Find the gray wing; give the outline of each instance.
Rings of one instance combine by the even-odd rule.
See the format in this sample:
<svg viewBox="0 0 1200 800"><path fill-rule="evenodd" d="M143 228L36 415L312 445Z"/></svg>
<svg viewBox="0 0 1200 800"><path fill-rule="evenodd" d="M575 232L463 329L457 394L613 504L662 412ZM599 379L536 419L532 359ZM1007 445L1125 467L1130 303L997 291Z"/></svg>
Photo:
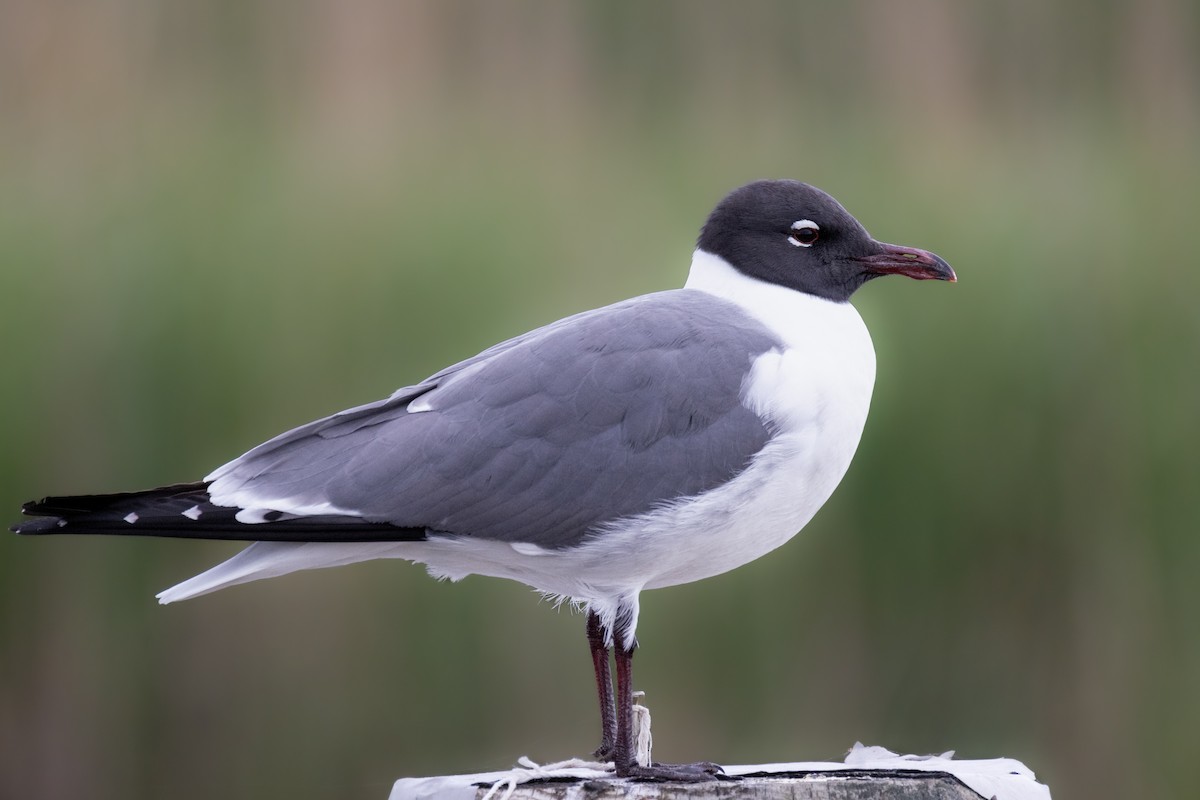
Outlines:
<svg viewBox="0 0 1200 800"><path fill-rule="evenodd" d="M642 297L572 317L496 346L378 402L345 411L281 435L209 475L213 502L297 514L344 513L372 521L490 539L563 547L577 543L598 524L650 510L661 503L713 489L743 470L771 436L766 423L741 403L742 382L754 358L779 344L766 328L731 303L695 290L677 290Z"/></svg>

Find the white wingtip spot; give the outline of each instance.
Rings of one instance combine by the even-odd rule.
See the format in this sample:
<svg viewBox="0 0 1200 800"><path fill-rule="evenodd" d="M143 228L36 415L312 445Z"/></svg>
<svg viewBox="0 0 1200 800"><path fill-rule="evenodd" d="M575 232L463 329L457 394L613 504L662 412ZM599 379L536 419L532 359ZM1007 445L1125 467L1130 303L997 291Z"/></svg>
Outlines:
<svg viewBox="0 0 1200 800"><path fill-rule="evenodd" d="M200 517L202 512L199 505L194 505L194 506L182 512L182 515L192 520L198 520Z"/></svg>
<svg viewBox="0 0 1200 800"><path fill-rule="evenodd" d="M245 524L260 524L267 523L266 514L270 513L271 509L263 508L246 508L239 511L234 515L237 522Z"/></svg>
<svg viewBox="0 0 1200 800"><path fill-rule="evenodd" d="M135 512L131 512L124 516L123 520L129 524L133 524L137 522L140 516Z"/></svg>

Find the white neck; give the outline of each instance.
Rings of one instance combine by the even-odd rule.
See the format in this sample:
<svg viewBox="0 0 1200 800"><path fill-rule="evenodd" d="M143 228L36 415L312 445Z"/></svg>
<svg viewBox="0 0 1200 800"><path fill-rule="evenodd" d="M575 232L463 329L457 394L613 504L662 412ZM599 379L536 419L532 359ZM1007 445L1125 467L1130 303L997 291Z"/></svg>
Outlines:
<svg viewBox="0 0 1200 800"><path fill-rule="evenodd" d="M719 296L727 296L730 289L750 281L759 282L739 272L723 258L698 248L694 252L685 288L697 289Z"/></svg>
<svg viewBox="0 0 1200 800"><path fill-rule="evenodd" d="M824 324L830 332L848 325L852 328L865 330L855 309L848 303L838 303L783 286L759 280L739 271L723 258L698 248L694 253L685 288L702 291L735 303L784 338L790 345L810 336ZM833 324L833 319L844 320L841 324Z"/></svg>

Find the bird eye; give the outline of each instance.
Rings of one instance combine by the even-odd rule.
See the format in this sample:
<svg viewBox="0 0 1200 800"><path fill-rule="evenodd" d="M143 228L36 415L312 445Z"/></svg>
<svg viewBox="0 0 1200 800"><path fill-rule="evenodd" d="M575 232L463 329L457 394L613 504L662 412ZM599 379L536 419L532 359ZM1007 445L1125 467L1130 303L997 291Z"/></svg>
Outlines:
<svg viewBox="0 0 1200 800"><path fill-rule="evenodd" d="M815 222L806 219L794 222L791 226L791 234L788 238L789 243L799 247L810 247L819 239L819 227Z"/></svg>

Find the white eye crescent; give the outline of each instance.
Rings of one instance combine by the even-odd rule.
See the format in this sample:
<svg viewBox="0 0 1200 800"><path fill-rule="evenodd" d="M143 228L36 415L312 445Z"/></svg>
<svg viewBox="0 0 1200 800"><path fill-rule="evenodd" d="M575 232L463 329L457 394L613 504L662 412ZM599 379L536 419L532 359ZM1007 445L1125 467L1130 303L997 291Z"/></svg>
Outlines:
<svg viewBox="0 0 1200 800"><path fill-rule="evenodd" d="M810 247L819 239L819 226L811 220L804 219L792 223L791 228L791 234L788 238L789 243L795 246L802 247Z"/></svg>

